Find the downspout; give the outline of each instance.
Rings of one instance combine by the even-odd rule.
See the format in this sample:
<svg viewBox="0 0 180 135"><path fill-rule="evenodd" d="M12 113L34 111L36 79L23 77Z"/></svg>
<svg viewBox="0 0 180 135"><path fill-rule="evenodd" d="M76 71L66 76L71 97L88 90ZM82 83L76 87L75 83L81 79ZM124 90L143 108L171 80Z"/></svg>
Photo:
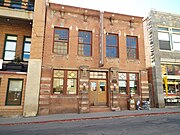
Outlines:
<svg viewBox="0 0 180 135"><path fill-rule="evenodd" d="M103 48L103 37L104 31L103 20L103 16L104 12L102 10L100 13L100 51L99 49L100 53L100 58L99 63L99 67L103 67L104 65L104 58L103 51L104 53Z"/></svg>

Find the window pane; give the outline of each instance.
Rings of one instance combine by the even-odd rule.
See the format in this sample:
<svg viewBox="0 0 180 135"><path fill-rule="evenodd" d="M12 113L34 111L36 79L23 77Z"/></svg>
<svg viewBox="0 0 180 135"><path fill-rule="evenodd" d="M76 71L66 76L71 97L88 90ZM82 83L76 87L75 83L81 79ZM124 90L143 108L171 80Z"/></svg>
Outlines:
<svg viewBox="0 0 180 135"><path fill-rule="evenodd" d="M23 80L9 80L9 83L7 95L6 105L21 105L21 95L22 97L21 93L22 93Z"/></svg>
<svg viewBox="0 0 180 135"><path fill-rule="evenodd" d="M97 83L96 82L92 82L91 81L90 86L91 91L96 91L97 89Z"/></svg>
<svg viewBox="0 0 180 135"><path fill-rule="evenodd" d="M167 65L167 69L168 75L174 75L173 66L174 65Z"/></svg>
<svg viewBox="0 0 180 135"><path fill-rule="evenodd" d="M59 77L63 78L64 76L64 71L62 70L54 70L54 77Z"/></svg>
<svg viewBox="0 0 180 135"><path fill-rule="evenodd" d="M117 37L119 36L116 35L115 35L110 34L106 35L106 57L112 57L113 58L118 57L118 41Z"/></svg>
<svg viewBox="0 0 180 135"><path fill-rule="evenodd" d="M137 58L136 49L128 48L127 49L127 57L130 59L136 59Z"/></svg>
<svg viewBox="0 0 180 135"><path fill-rule="evenodd" d="M161 46L159 46L161 50L171 50L170 43L170 41L163 41L159 40L159 45Z"/></svg>
<svg viewBox="0 0 180 135"><path fill-rule="evenodd" d="M110 34L106 36L106 45L109 46L117 46L117 35L112 35Z"/></svg>
<svg viewBox="0 0 180 135"><path fill-rule="evenodd" d="M68 30L66 29L55 29L55 40L67 41L68 39Z"/></svg>
<svg viewBox="0 0 180 135"><path fill-rule="evenodd" d="M178 43L173 42L173 49L177 51L180 51L180 42Z"/></svg>
<svg viewBox="0 0 180 135"><path fill-rule="evenodd" d="M172 29L172 32L175 32L180 33L180 29Z"/></svg>
<svg viewBox="0 0 180 135"><path fill-rule="evenodd" d="M137 48L137 41L136 37L127 37L126 41L127 43L127 47L130 48L135 48L133 49Z"/></svg>
<svg viewBox="0 0 180 135"><path fill-rule="evenodd" d="M137 59L137 37L127 36L126 39L127 55L127 57L130 59Z"/></svg>
<svg viewBox="0 0 180 135"><path fill-rule="evenodd" d="M180 66L178 65L174 65L174 69L175 75L180 75Z"/></svg>
<svg viewBox="0 0 180 135"><path fill-rule="evenodd" d="M69 33L68 29L65 29L55 28L54 35L54 52L58 54L66 55L68 52L68 44L69 36L68 31Z"/></svg>
<svg viewBox="0 0 180 135"><path fill-rule="evenodd" d="M23 60L28 60L30 57L30 53L24 53L23 56Z"/></svg>
<svg viewBox="0 0 180 135"><path fill-rule="evenodd" d="M158 39L161 40L165 41L169 41L169 34L168 33L158 32Z"/></svg>
<svg viewBox="0 0 180 135"><path fill-rule="evenodd" d="M11 79L9 86L9 91L21 91L22 89L22 79L21 81L17 80L13 80L13 82Z"/></svg>
<svg viewBox="0 0 180 135"><path fill-rule="evenodd" d="M126 80L126 73L119 73L119 79L122 80Z"/></svg>
<svg viewBox="0 0 180 135"><path fill-rule="evenodd" d="M79 31L79 43L87 43L91 44L91 32Z"/></svg>
<svg viewBox="0 0 180 135"><path fill-rule="evenodd" d="M87 56L91 56L91 45L92 47L91 38L91 32L83 31L79 31L78 40L79 43L78 48L78 54L80 55Z"/></svg>
<svg viewBox="0 0 180 135"><path fill-rule="evenodd" d="M119 81L119 93L123 94L127 94L127 85L126 81Z"/></svg>
<svg viewBox="0 0 180 135"><path fill-rule="evenodd" d="M130 94L137 94L137 82L135 81L130 81Z"/></svg>
<svg viewBox="0 0 180 135"><path fill-rule="evenodd" d="M54 79L53 84L53 90L54 94L63 94L63 79Z"/></svg>
<svg viewBox="0 0 180 135"><path fill-rule="evenodd" d="M16 41L17 40L17 36L7 36L7 40L12 40Z"/></svg>
<svg viewBox="0 0 180 135"><path fill-rule="evenodd" d="M106 83L104 82L100 82L100 91L105 91L105 89Z"/></svg>
<svg viewBox="0 0 180 135"><path fill-rule="evenodd" d="M129 74L130 81L131 80L136 80L136 74Z"/></svg>
<svg viewBox="0 0 180 135"><path fill-rule="evenodd" d="M167 31L168 31L168 28L163 27L159 27L158 30Z"/></svg>
<svg viewBox="0 0 180 135"><path fill-rule="evenodd" d="M5 51L5 54L4 59L7 60L13 60L15 57L15 52L13 52Z"/></svg>
<svg viewBox="0 0 180 135"><path fill-rule="evenodd" d="M10 41L6 41L6 45L5 50L9 50L14 51L16 50L16 42Z"/></svg>
<svg viewBox="0 0 180 135"><path fill-rule="evenodd" d="M26 37L25 40L27 42L31 42L31 38Z"/></svg>
<svg viewBox="0 0 180 135"><path fill-rule="evenodd" d="M91 45L87 44L79 44L79 46L78 50L79 48L78 53L79 55L90 56L91 56Z"/></svg>
<svg viewBox="0 0 180 135"><path fill-rule="evenodd" d="M77 78L77 71L68 71L68 78Z"/></svg>
<svg viewBox="0 0 180 135"><path fill-rule="evenodd" d="M30 52L30 47L31 43L25 43L24 46L24 51L29 52Z"/></svg>
<svg viewBox="0 0 180 135"><path fill-rule="evenodd" d="M176 34L172 34L172 40L175 42L180 42L180 35Z"/></svg>
<svg viewBox="0 0 180 135"><path fill-rule="evenodd" d="M111 47L106 47L106 57L117 57L117 48Z"/></svg>
<svg viewBox="0 0 180 135"><path fill-rule="evenodd" d="M162 72L162 76L163 75L167 74L167 70L166 65L161 65Z"/></svg>
<svg viewBox="0 0 180 135"><path fill-rule="evenodd" d="M65 94L76 94L77 84L77 80L75 79L68 79L67 82L67 93Z"/></svg>
<svg viewBox="0 0 180 135"><path fill-rule="evenodd" d="M67 54L67 43L63 42L54 42L54 52L58 54Z"/></svg>

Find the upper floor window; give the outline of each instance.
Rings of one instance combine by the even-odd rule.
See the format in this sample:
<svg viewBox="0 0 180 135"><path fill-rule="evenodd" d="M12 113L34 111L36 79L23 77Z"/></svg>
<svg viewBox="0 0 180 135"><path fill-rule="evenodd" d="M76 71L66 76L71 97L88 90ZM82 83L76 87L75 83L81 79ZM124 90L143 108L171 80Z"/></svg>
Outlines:
<svg viewBox="0 0 180 135"><path fill-rule="evenodd" d="M127 58L130 59L138 59L138 44L137 37L133 36L127 36L126 39L127 55Z"/></svg>
<svg viewBox="0 0 180 135"><path fill-rule="evenodd" d="M23 59L24 61L28 61L30 57L30 50L31 42L31 38L29 37L24 37L24 42L23 55Z"/></svg>
<svg viewBox="0 0 180 135"><path fill-rule="evenodd" d="M77 71L65 70L54 70L53 81L53 93L56 94L77 94Z"/></svg>
<svg viewBox="0 0 180 135"><path fill-rule="evenodd" d="M106 57L117 58L119 54L118 49L118 35L113 34L110 34L106 35Z"/></svg>
<svg viewBox="0 0 180 135"><path fill-rule="evenodd" d="M54 31L54 53L64 55L68 54L68 50L69 38L69 30L64 28L55 28Z"/></svg>
<svg viewBox="0 0 180 135"><path fill-rule="evenodd" d="M82 56L90 56L93 54L91 53L92 47L92 37L91 39L92 35L91 37L91 32L85 31L79 31L78 38L78 54Z"/></svg>
<svg viewBox="0 0 180 135"><path fill-rule="evenodd" d="M162 50L171 50L170 41L168 30L168 28L161 27L157 29L159 30L158 34L159 44L159 48Z"/></svg>
<svg viewBox="0 0 180 135"><path fill-rule="evenodd" d="M11 7L17 9L21 9L22 1L23 0L11 0Z"/></svg>
<svg viewBox="0 0 180 135"><path fill-rule="evenodd" d="M158 32L159 48L161 50L167 50L171 51L172 50L176 51L180 51L180 29L168 28L162 27L158 27Z"/></svg>
<svg viewBox="0 0 180 135"><path fill-rule="evenodd" d="M6 35L5 43L4 52L4 60L13 60L15 57L16 48L17 40L17 36L15 35Z"/></svg>

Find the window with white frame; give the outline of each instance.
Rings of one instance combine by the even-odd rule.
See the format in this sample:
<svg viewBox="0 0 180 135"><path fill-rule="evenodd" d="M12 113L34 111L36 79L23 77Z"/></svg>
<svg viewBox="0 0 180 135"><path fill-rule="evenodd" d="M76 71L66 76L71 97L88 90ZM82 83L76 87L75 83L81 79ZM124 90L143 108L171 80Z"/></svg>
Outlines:
<svg viewBox="0 0 180 135"><path fill-rule="evenodd" d="M158 32L159 48L161 50L177 51L180 51L180 29L168 28L162 27L158 27Z"/></svg>

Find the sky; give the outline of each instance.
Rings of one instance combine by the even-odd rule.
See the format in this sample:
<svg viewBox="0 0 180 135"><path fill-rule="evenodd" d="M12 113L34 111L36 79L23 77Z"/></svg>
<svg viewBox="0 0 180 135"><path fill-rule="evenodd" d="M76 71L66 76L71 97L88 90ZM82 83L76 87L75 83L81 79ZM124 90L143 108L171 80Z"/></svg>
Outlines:
<svg viewBox="0 0 180 135"><path fill-rule="evenodd" d="M111 12L124 14L137 16L146 17L150 11L151 10L153 10L178 14L180 15L180 0L49 0L50 2L63 4L64 5L68 5L72 6L85 8L94 9L102 11L106 11Z"/></svg>

